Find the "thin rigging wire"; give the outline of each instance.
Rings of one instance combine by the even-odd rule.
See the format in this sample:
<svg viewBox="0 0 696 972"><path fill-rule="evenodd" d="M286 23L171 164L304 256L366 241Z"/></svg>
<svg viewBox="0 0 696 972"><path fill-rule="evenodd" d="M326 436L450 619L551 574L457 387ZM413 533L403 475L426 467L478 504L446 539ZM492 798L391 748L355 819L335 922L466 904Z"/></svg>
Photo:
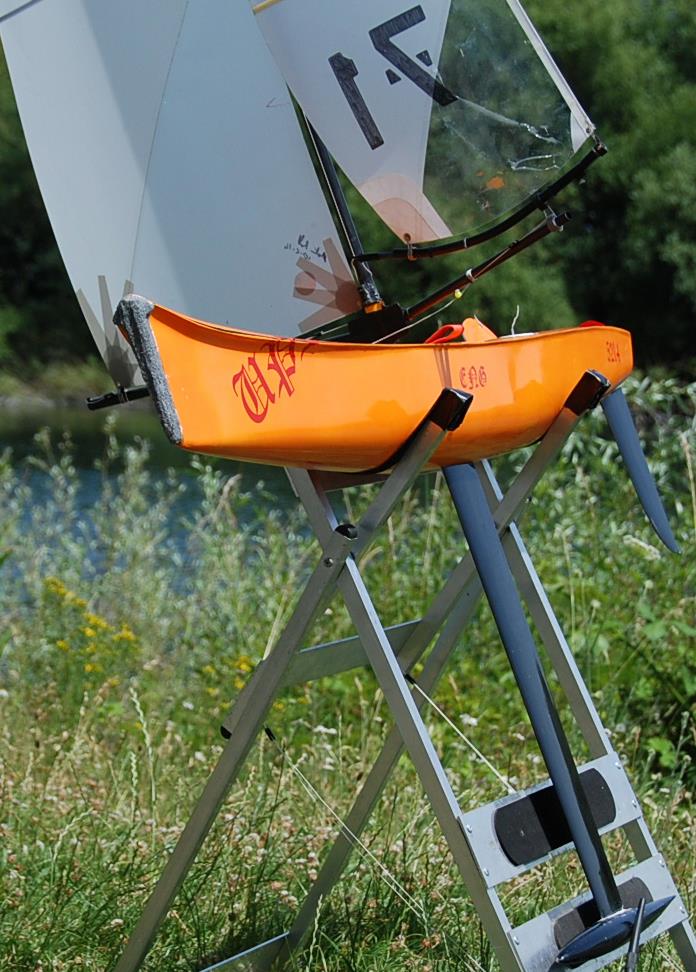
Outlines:
<svg viewBox="0 0 696 972"><path fill-rule="evenodd" d="M375 340L370 343L379 344L385 341L411 329L417 324L421 324L430 318L444 311L463 296L463 291L458 289L453 297L447 303L442 306L438 306L435 310L423 317L420 317L415 321L410 322L405 326L382 337Z"/></svg>
<svg viewBox="0 0 696 972"><path fill-rule="evenodd" d="M427 917L424 909L417 901L398 881L388 869L347 825L339 815L326 801L300 769L298 765L289 756L286 750L271 731L266 727L266 733L286 761L290 769L298 778L309 795L318 802L327 810L340 826L343 832L378 869L382 878L407 907L417 915L427 929Z"/></svg>
<svg viewBox="0 0 696 972"><path fill-rule="evenodd" d="M509 782L487 758L450 718L442 709L418 684L414 679L408 677L409 682L421 695L424 699L446 723L471 750L477 757L495 776L500 781L510 794L514 794L516 791Z"/></svg>
<svg viewBox="0 0 696 972"><path fill-rule="evenodd" d="M427 935L428 921L425 909L407 890L356 834L351 830L340 816L323 797L301 770L298 764L291 759L286 749L267 725L264 732L279 752L310 797L319 803L335 819L344 835L348 838L365 858L376 867L380 877L410 911L422 921ZM421 694L424 699L444 720L496 777L511 794L516 793L513 787L426 692L418 685L412 677L407 675L408 682ZM483 967L471 956L464 956L470 969L483 971ZM444 935L445 939L450 936Z"/></svg>

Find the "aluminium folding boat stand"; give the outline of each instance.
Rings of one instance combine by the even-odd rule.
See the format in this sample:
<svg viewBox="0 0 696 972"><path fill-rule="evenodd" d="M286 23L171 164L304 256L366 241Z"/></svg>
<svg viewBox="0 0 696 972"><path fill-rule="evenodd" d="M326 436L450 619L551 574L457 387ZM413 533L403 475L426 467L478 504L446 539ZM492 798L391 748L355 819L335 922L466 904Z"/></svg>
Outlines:
<svg viewBox="0 0 696 972"><path fill-rule="evenodd" d="M133 972L140 967L155 935L256 738L278 693L290 685L366 665L372 668L395 722L289 931L208 968L255 972L284 966L312 928L321 903L343 873L350 854L404 748L408 751L456 864L504 970L600 969L628 952L626 968L636 968L639 944L668 931L686 970L696 970L696 940L674 882L649 833L635 795L589 695L514 522L544 470L554 459L581 415L606 395L608 383L597 373L587 371L505 495L500 490L488 463L454 466L444 472L469 548L421 619L383 628L358 569L356 555L363 552L447 433L464 421L472 397L447 388L402 450L389 474L367 477L289 470L290 479L323 549L319 560L301 594L294 612L269 656L255 669L221 728L227 743L114 971ZM432 642L417 683L425 694L433 690L482 594L486 594L549 772L550 782L466 812L460 807L419 713L425 701L408 674ZM513 928L496 888L573 846L580 859L591 891ZM519 588L593 759L577 771L544 676L518 592ZM333 643L303 648L313 620L336 589L344 599L358 636ZM381 479L380 491L357 525L338 523L327 496L331 489ZM637 864L614 877L599 835L623 827ZM612 421L620 421L624 401L619 390L602 401Z"/></svg>

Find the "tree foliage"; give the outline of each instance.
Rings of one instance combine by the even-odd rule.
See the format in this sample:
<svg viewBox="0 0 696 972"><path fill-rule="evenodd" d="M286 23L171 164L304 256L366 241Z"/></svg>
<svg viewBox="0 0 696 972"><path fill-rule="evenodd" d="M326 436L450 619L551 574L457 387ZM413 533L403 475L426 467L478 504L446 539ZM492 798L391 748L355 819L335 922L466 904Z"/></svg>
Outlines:
<svg viewBox="0 0 696 972"><path fill-rule="evenodd" d="M528 0L529 12L583 104L587 107L609 149L608 156L596 165L578 199L580 212L576 227L570 227L562 256L564 277L571 302L581 314L626 326L633 332L639 359L674 361L693 353L692 321L696 303L696 119L696 7L691 0L587 0L581 7L558 0Z"/></svg>
<svg viewBox="0 0 696 972"><path fill-rule="evenodd" d="M583 185L567 191L564 198L576 216L560 238L553 237L493 272L471 289L457 306L456 313L478 313L503 333L518 314L518 330L566 326L588 317L626 326L634 333L638 361L680 362L692 355L691 325L696 306L696 5L690 0L588 0L581 6L562 0L527 0L528 10L568 80L597 125L610 153L590 170ZM4 64L0 63L0 362L10 351L25 358L86 354L90 342L53 241L19 126ZM387 295L409 302L489 254L490 249L480 255L463 254L445 261L379 265L379 278ZM391 245L384 229L384 245Z"/></svg>
<svg viewBox="0 0 696 972"><path fill-rule="evenodd" d="M36 182L17 114L4 60L0 49L0 364L11 358L22 363L48 359L79 357L91 353L91 342L65 272Z"/></svg>

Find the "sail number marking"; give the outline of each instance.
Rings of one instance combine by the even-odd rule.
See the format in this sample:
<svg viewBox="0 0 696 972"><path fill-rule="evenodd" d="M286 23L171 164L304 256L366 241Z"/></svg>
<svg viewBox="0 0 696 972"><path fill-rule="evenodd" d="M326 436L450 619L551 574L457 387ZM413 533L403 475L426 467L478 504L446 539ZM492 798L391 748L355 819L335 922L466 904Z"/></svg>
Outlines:
<svg viewBox="0 0 696 972"><path fill-rule="evenodd" d="M425 93L440 105L445 106L457 100L455 95L451 92L439 81L433 77L392 42L392 37L424 21L425 15L422 7L418 5L403 13L370 30L369 34L375 49L379 52Z"/></svg>
<svg viewBox="0 0 696 972"><path fill-rule="evenodd" d="M358 71L353 60L345 57L342 53L336 53L329 58L329 62L350 108L368 143L373 150L384 144L384 140L375 122L355 81Z"/></svg>
<svg viewBox="0 0 696 972"><path fill-rule="evenodd" d="M422 6L418 5L369 30L369 36L375 50L434 101L441 106L445 106L457 100L457 96L410 57L393 42L393 37L424 21L425 15ZM354 61L338 51L327 59L356 120L372 151L384 144L384 138L360 91L356 81L359 73ZM391 84L401 78L389 69L387 76Z"/></svg>
<svg viewBox="0 0 696 972"><path fill-rule="evenodd" d="M607 361L610 363L621 363L621 350L618 342L609 340L605 342L606 346L606 351Z"/></svg>
<svg viewBox="0 0 696 972"><path fill-rule="evenodd" d="M481 366L472 365L468 367L461 367L459 375L460 383L461 387L465 390L471 391L485 387L488 382L488 378L485 366Z"/></svg>

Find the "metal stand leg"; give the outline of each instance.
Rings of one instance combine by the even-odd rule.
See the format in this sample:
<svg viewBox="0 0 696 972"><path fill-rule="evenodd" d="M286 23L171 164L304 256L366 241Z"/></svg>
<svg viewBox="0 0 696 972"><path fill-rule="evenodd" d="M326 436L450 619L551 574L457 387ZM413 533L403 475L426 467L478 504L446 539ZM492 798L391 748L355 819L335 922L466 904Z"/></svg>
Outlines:
<svg viewBox="0 0 696 972"><path fill-rule="evenodd" d="M401 670L408 671L418 660L432 638L444 623L444 628L427 660L418 683L427 694L434 688L462 631L472 615L482 591L470 554L461 561L423 619L414 625L399 652L398 659ZM543 473L555 458L583 412L594 405L607 386L601 375L591 372L585 374L571 394L565 406L505 496L498 491L490 502L498 531L504 531L523 506ZM290 930L287 940L278 948L281 959L296 951L314 922L318 906L339 879L353 851L353 839L347 834L340 834L332 847ZM345 822L350 835L360 836L383 789L404 748L398 729L392 729ZM481 881L478 869L469 860L464 878L491 939L503 941L497 952L505 968L521 968L509 947L509 926L496 895ZM291 479L319 537L331 524L326 518L327 503L318 497L316 484L310 475L292 472ZM413 699L418 710L424 705L422 696L418 695Z"/></svg>
<svg viewBox="0 0 696 972"><path fill-rule="evenodd" d="M262 669L257 669L242 693L234 710L234 732L229 734L229 740L151 896L119 962L114 972L130 972L139 968L165 915L186 875L251 747L276 696L284 674L297 647L304 638L311 624L333 586L354 541L343 535L334 532L333 540L325 550L325 555L308 581L294 614Z"/></svg>

